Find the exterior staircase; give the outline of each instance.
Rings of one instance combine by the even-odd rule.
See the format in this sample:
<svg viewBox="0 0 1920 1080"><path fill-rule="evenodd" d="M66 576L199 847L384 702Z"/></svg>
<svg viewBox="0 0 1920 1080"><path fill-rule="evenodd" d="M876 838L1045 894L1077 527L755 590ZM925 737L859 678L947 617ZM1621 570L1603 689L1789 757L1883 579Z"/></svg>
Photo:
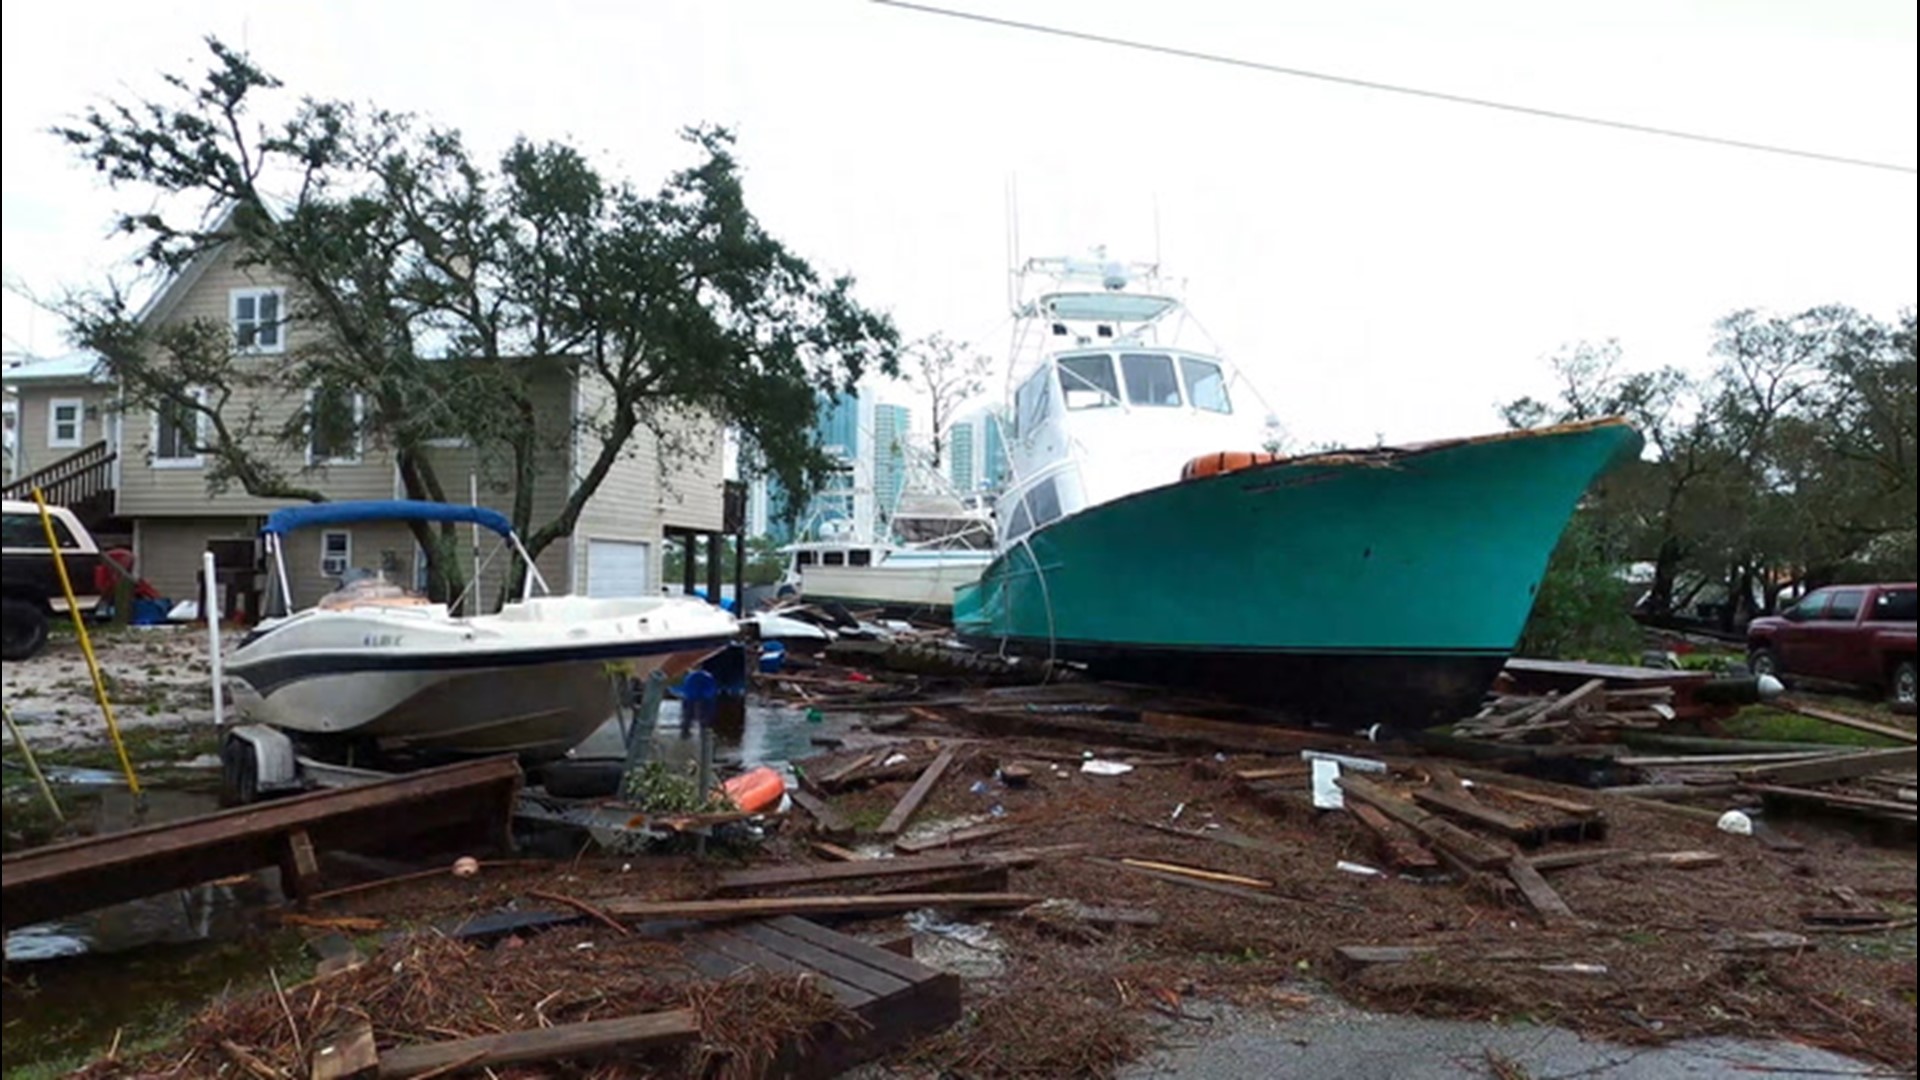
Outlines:
<svg viewBox="0 0 1920 1080"><path fill-rule="evenodd" d="M41 489L48 503L68 507L91 531L98 532L112 521L115 508L114 492L116 452L106 440L100 440L33 472L6 483L0 490L8 500L30 500L35 487Z"/></svg>

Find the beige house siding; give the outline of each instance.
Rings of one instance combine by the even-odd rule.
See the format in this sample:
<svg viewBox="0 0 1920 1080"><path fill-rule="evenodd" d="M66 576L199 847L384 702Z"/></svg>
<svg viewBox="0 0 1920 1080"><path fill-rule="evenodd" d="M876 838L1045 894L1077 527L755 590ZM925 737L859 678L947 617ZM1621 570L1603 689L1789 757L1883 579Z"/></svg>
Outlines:
<svg viewBox="0 0 1920 1080"><path fill-rule="evenodd" d="M671 420L673 435L668 439L654 438L660 478L663 525L719 532L724 522L724 433L719 423L706 415L686 415Z"/></svg>
<svg viewBox="0 0 1920 1080"><path fill-rule="evenodd" d="M19 413L18 441L19 473L24 475L54 463L97 441L108 437L114 417L111 388L90 384L51 385L35 383L15 384ZM80 399L84 404L82 428L77 446L50 447L50 412L54 400Z"/></svg>
<svg viewBox="0 0 1920 1080"><path fill-rule="evenodd" d="M649 580L657 587L661 580L663 564L660 476L651 434L643 432L630 442L628 452L616 461L578 518L571 545L575 552L572 591L583 594L587 591L588 550L593 540L649 543ZM608 389L597 377L585 376L579 382L579 408L586 425L578 439L574 482L598 459L604 443L591 429L603 417Z"/></svg>
<svg viewBox="0 0 1920 1080"><path fill-rule="evenodd" d="M121 415L122 463L118 513L130 517L165 516L204 516L210 511L235 514L262 514L294 503L253 497L235 487L214 497L207 492L205 466L156 465L152 459L155 418L149 410L129 410ZM205 319L228 325L232 320L232 295L237 289L286 287L286 282L262 266L240 267L234 250L226 250L212 256L202 271L190 280L170 308L157 312L165 326ZM392 497L393 461L382 446L364 445L358 463L308 468L303 450L272 444L258 449L297 482L320 488L335 500ZM277 397L260 405L263 429L274 432L305 410L305 399ZM311 343L312 331L295 319L283 327L289 351ZM253 403L238 398L228 404L226 415L237 418ZM263 364L285 363L285 354L266 354L251 362Z"/></svg>
<svg viewBox="0 0 1920 1080"><path fill-rule="evenodd" d="M183 517L136 521L134 528L134 549L138 574L153 584L163 597L176 601L195 598L197 578L202 566L202 555L210 539L249 538L257 535L259 518L237 517Z"/></svg>

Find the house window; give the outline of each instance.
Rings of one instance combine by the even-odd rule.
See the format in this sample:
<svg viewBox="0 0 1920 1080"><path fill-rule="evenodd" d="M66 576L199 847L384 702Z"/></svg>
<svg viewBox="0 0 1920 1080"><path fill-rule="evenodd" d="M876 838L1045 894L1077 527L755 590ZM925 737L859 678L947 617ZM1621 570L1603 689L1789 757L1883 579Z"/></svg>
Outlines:
<svg viewBox="0 0 1920 1080"><path fill-rule="evenodd" d="M365 399L361 395L338 388L322 388L308 392L308 426L309 436L307 459L309 465L351 464L358 463L361 457L361 433Z"/></svg>
<svg viewBox="0 0 1920 1080"><path fill-rule="evenodd" d="M351 567L352 543L351 533L347 531L324 531L321 538L321 553L320 568L322 575L333 578L343 577Z"/></svg>
<svg viewBox="0 0 1920 1080"><path fill-rule="evenodd" d="M49 448L77 448L81 445L84 414L84 402L79 399L52 399L49 408L49 424L47 444Z"/></svg>
<svg viewBox="0 0 1920 1080"><path fill-rule="evenodd" d="M231 295L231 312L236 344L243 351L263 353L280 353L285 349L285 333L284 290L269 288L234 290Z"/></svg>
<svg viewBox="0 0 1920 1080"><path fill-rule="evenodd" d="M152 461L155 468L176 468L197 467L202 464L201 447L205 430L205 417L199 408L205 401L204 389L195 388L187 391L187 400L167 401L154 411Z"/></svg>

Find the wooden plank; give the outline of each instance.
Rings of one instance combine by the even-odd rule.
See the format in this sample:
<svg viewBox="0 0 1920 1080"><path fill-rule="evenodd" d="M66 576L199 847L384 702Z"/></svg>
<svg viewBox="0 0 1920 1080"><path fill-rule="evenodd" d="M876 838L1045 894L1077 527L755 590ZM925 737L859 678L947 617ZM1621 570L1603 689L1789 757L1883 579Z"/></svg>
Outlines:
<svg viewBox="0 0 1920 1080"><path fill-rule="evenodd" d="M1551 872L1604 862L1621 860L1631 853L1624 849L1612 848L1588 848L1580 850L1557 852L1533 856L1528 860L1537 872Z"/></svg>
<svg viewBox="0 0 1920 1080"><path fill-rule="evenodd" d="M815 979L839 1004L854 1010L880 996L866 989L827 975L795 959L781 954L737 932L716 931L700 935L694 947L707 949L743 968L751 967L772 974L804 975Z"/></svg>
<svg viewBox="0 0 1920 1080"><path fill-rule="evenodd" d="M1845 713L1818 707L1796 699L1780 698L1771 703L1774 707L1855 730L1875 734L1897 741L1912 744L1920 741L1920 735L1903 727L1887 725Z"/></svg>
<svg viewBox="0 0 1920 1080"><path fill-rule="evenodd" d="M822 831L830 835L847 835L854 831L849 820L821 798L803 790L793 790L788 792L789 797L811 817Z"/></svg>
<svg viewBox="0 0 1920 1080"><path fill-rule="evenodd" d="M1876 773L1913 768L1920 763L1920 747L1901 748L1847 754L1802 762L1764 765L1739 770L1737 774L1743 782L1795 786L1826 783L1862 777Z"/></svg>
<svg viewBox="0 0 1920 1080"><path fill-rule="evenodd" d="M1232 774L1235 779L1242 782L1252 782L1285 779L1304 779L1311 774L1311 764L1299 764L1282 766L1239 770Z"/></svg>
<svg viewBox="0 0 1920 1080"><path fill-rule="evenodd" d="M1375 807L1357 800L1346 800L1345 811L1373 836L1387 862L1399 870L1410 872L1434 872L1440 869L1439 860Z"/></svg>
<svg viewBox="0 0 1920 1080"><path fill-rule="evenodd" d="M938 977L939 972L888 949L834 931L805 919L790 916L769 920L766 925L790 937L805 941L892 975L908 983L922 982Z"/></svg>
<svg viewBox="0 0 1920 1080"><path fill-rule="evenodd" d="M837 787L855 773L878 760L881 755L873 751L859 756L817 777L815 782L824 789L831 789Z"/></svg>
<svg viewBox="0 0 1920 1080"><path fill-rule="evenodd" d="M1479 782L1478 787L1499 796L1550 808L1575 817L1586 818L1597 816L1601 813L1599 808L1589 803L1534 792L1511 786Z"/></svg>
<svg viewBox="0 0 1920 1080"><path fill-rule="evenodd" d="M1010 869L1003 865L940 873L929 876L918 876L906 881L890 881L872 890L874 895L914 892L988 893L1010 891Z"/></svg>
<svg viewBox="0 0 1920 1080"><path fill-rule="evenodd" d="M316 1048L313 1053L310 1070L311 1080L357 1080L379 1074L380 1062L372 1029L369 1024L360 1023L338 1037Z"/></svg>
<svg viewBox="0 0 1920 1080"><path fill-rule="evenodd" d="M920 838L895 840L894 849L904 854L918 854L941 848L958 847L999 836L1015 830L1015 826L1008 824L988 824L953 830Z"/></svg>
<svg viewBox="0 0 1920 1080"><path fill-rule="evenodd" d="M895 836L903 830L953 762L957 752L955 748L948 747L941 752L894 807L877 831L881 836Z"/></svg>
<svg viewBox="0 0 1920 1080"><path fill-rule="evenodd" d="M316 891L320 882L320 871L317 857L311 837L304 829L296 828L286 834L284 841L285 847L280 862L283 889L291 898L304 899Z"/></svg>
<svg viewBox="0 0 1920 1080"><path fill-rule="evenodd" d="M412 1077L430 1072L535 1063L567 1058L594 1057L693 1042L699 1035L698 1017L692 1009L681 1009L616 1019L591 1021L539 1029L395 1048L382 1055L378 1074L382 1079Z"/></svg>
<svg viewBox="0 0 1920 1080"><path fill-rule="evenodd" d="M902 977L824 948L808 940L783 933L763 923L748 923L735 928L734 933L836 980L858 988L878 998L890 996L908 988L914 980Z"/></svg>
<svg viewBox="0 0 1920 1080"><path fill-rule="evenodd" d="M1334 951L1338 963L1348 974L1373 967L1410 963L1437 954L1437 948L1422 946L1339 946Z"/></svg>
<svg viewBox="0 0 1920 1080"><path fill-rule="evenodd" d="M1912 820L1917 816L1914 804L1883 799L1777 785L1754 784L1748 786L1748 790L1761 795L1826 806L1832 808L1869 811Z"/></svg>
<svg viewBox="0 0 1920 1080"><path fill-rule="evenodd" d="M721 893L837 882L933 872L1015 865L1029 865L1042 858L1073 854L1086 850L1086 844L1063 844L1048 847L977 852L963 852L862 860L845 863L784 865L727 872L718 877L716 887Z"/></svg>
<svg viewBox="0 0 1920 1080"><path fill-rule="evenodd" d="M1347 794L1373 806L1388 817L1409 828L1471 869L1486 870L1501 868L1514 857L1511 853L1423 810L1379 785L1357 776L1343 775L1338 782Z"/></svg>
<svg viewBox="0 0 1920 1080"><path fill-rule="evenodd" d="M713 900L660 901L642 898L615 898L601 906L612 917L626 921L677 919L711 921L791 915L812 916L888 914L924 908L957 910L1020 908L1039 901L1040 897L1010 893L913 893L881 896L823 896Z"/></svg>
<svg viewBox="0 0 1920 1080"><path fill-rule="evenodd" d="M1224 827L1193 830L1158 822L1118 815L1118 820L1141 827L1184 838L1210 841L1281 858L1296 858L1300 853L1299 849L1250 836Z"/></svg>
<svg viewBox="0 0 1920 1080"><path fill-rule="evenodd" d="M1272 888L1275 883L1271 880L1248 877L1179 864L1132 858L1122 858L1121 863L1129 867L1153 870L1168 874L1252 888Z"/></svg>
<svg viewBox="0 0 1920 1080"><path fill-rule="evenodd" d="M1170 883L1198 889L1255 903L1276 906L1290 906L1307 902L1276 893L1241 887L1235 885L1164 872L1141 866L1127 864L1119 861L1091 857L1088 862L1110 868L1123 870Z"/></svg>
<svg viewBox="0 0 1920 1080"><path fill-rule="evenodd" d="M285 836L295 829L305 830L315 851L404 852L415 838L430 835L443 840L458 831L466 842L491 848L505 836L522 773L513 757L497 757L456 764L346 788L320 791L8 854L0 861L0 924L8 929L280 864L287 851Z"/></svg>
<svg viewBox="0 0 1920 1080"><path fill-rule="evenodd" d="M1502 834L1512 839L1529 844L1538 843L1544 832L1538 824L1528 819L1480 802L1461 792L1435 790L1423 788L1413 791L1414 799L1425 806Z"/></svg>
<svg viewBox="0 0 1920 1080"><path fill-rule="evenodd" d="M1530 861L1523 858L1515 858L1509 862L1507 869L1508 875L1542 919L1550 924L1574 921L1574 914L1565 902L1533 865Z"/></svg>
<svg viewBox="0 0 1920 1080"><path fill-rule="evenodd" d="M866 858L853 850L829 842L816 840L809 843L810 850L826 859L842 862L855 862L862 861Z"/></svg>

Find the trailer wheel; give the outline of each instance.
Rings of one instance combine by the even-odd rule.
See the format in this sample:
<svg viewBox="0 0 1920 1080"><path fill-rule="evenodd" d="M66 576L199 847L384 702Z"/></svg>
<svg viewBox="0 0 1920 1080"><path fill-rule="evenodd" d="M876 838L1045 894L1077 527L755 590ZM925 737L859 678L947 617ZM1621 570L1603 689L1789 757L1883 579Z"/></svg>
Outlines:
<svg viewBox="0 0 1920 1080"><path fill-rule="evenodd" d="M8 597L0 599L0 659L15 661L31 658L43 648L48 638L49 626L46 613L39 606L21 599Z"/></svg>
<svg viewBox="0 0 1920 1080"><path fill-rule="evenodd" d="M259 796L259 767L254 746L247 740L230 736L223 743L221 749L221 772L220 803L228 807L249 805L257 801Z"/></svg>
<svg viewBox="0 0 1920 1080"><path fill-rule="evenodd" d="M1763 646L1751 649L1748 658L1748 669L1754 676L1772 676L1777 679L1781 677L1776 656L1772 649Z"/></svg>

